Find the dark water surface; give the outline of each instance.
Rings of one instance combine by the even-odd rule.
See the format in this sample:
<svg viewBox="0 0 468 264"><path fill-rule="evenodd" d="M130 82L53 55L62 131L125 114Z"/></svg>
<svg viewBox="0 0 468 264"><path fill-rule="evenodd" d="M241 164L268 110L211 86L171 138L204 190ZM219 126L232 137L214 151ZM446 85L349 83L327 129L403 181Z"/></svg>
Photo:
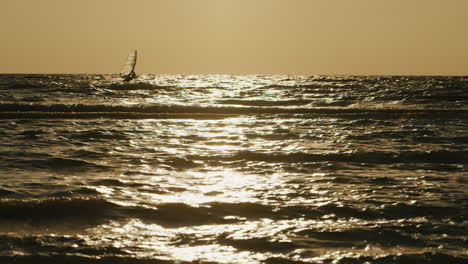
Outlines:
<svg viewBox="0 0 468 264"><path fill-rule="evenodd" d="M468 225L468 79L463 77L383 77L319 76L145 75L130 83L122 84L111 75L0 75L0 263L399 263L468 263Z"/></svg>

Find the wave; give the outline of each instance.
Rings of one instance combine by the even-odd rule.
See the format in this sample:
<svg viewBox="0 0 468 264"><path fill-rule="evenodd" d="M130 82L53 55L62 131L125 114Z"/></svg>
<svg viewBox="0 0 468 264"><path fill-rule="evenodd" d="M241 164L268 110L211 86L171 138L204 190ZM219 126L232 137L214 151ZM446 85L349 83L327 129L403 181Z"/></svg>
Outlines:
<svg viewBox="0 0 468 264"><path fill-rule="evenodd" d="M22 256L21 255L11 256L0 256L0 263L28 264L32 263L45 264L61 264L65 263L70 264L125 264L129 263L140 264L190 264L196 262L176 261L172 261L165 258L160 259L154 258L149 259L125 256L125 253L113 247L109 247L109 249L113 250L115 249L117 256L104 256L97 254L95 255L99 255L98 259L87 252L82 253L78 250L71 249L69 254L62 252L54 254L34 254ZM197 264L215 264L212 262L196 261ZM101 252L110 255L109 250Z"/></svg>
<svg viewBox="0 0 468 264"><path fill-rule="evenodd" d="M76 105L56 104L49 105L43 104L0 104L0 119L37 118L125 118L131 119L140 118L224 118L231 115L285 114L292 115L308 114L319 115L338 115L342 117L351 116L375 117L378 118L401 117L406 115L424 117L451 116L468 115L468 109L463 108L373 108L368 106L364 107L327 107L305 108L265 107L214 107L171 105L146 105L130 106L108 105L86 105L80 104Z"/></svg>
<svg viewBox="0 0 468 264"><path fill-rule="evenodd" d="M67 197L54 198L34 200L16 199L8 199L0 200L0 221L12 221L17 222L32 221L36 225L47 225L61 223L71 223L85 225L98 224L110 220L128 219L136 218L146 222L151 222L170 227L229 223L240 221L236 219L228 219L224 217L233 215L250 219L270 218L275 219L294 218L306 213L309 217L318 218L327 212L323 212L313 209L307 209L299 210L295 207L289 207L278 210L273 206L251 203L212 203L197 207L181 203L174 203L158 204L156 208L151 208L119 205L99 198Z"/></svg>
<svg viewBox="0 0 468 264"><path fill-rule="evenodd" d="M102 119L100 118L109 119L184 119L207 120L213 120L229 118L238 116L242 114L203 113L142 113L120 112L0 112L0 119Z"/></svg>
<svg viewBox="0 0 468 264"><path fill-rule="evenodd" d="M247 151L243 151L231 156L190 156L189 158L196 160L215 161L237 161L241 160L252 161L261 161L283 163L323 162L343 162L366 163L386 164L405 163L431 163L454 164L468 164L468 151L437 151L427 152L413 151L391 152L365 152L343 153L330 153L312 154L299 152L291 153L263 153Z"/></svg>
<svg viewBox="0 0 468 264"><path fill-rule="evenodd" d="M0 188L0 198L5 199L25 199L33 197L38 198L44 197L49 198L57 197L55 198L71 198L76 197L80 198L90 196L98 196L100 193L94 189L85 187L73 188L67 186L61 185L55 185L36 183L31 183L29 184L23 184L23 187L28 185L36 188L42 188L43 192L38 194L37 191L33 193L28 192L24 191L13 190L5 188ZM50 191L50 190L60 189L60 191Z"/></svg>
<svg viewBox="0 0 468 264"><path fill-rule="evenodd" d="M115 130L93 129L95 130L92 130L80 132L75 133L70 136L70 138L75 139L87 141L91 141L103 139L106 140L112 139L110 140L124 140L129 138L129 136L121 131ZM95 155L98 153L81 153L85 156L91 155Z"/></svg>
<svg viewBox="0 0 468 264"><path fill-rule="evenodd" d="M66 158L56 157L49 157L51 158L34 159L30 159L16 160L11 162L13 167L17 167L29 169L48 169L58 171L68 171L72 172L92 169L99 170L109 169L111 167L102 165L88 161L77 159Z"/></svg>
<svg viewBox="0 0 468 264"><path fill-rule="evenodd" d="M170 227L179 226L188 226L221 223L229 223L238 220L226 219L224 217L230 215L238 215L250 218L256 218L268 216L274 217L273 207L247 203L235 204L217 203L209 204L199 207L193 207L189 205L181 203L170 203L157 205L157 208L151 208L119 205L99 198L85 198L81 197L71 198L62 197L60 198L54 198L33 200L21 199L6 199L0 200L0 221L11 221L15 223L25 222L29 222L35 225L67 225L68 222L78 226L87 226L100 224L110 220L118 220L136 218L144 221L157 223L161 225ZM106 184L110 184L107 180Z"/></svg>
<svg viewBox="0 0 468 264"><path fill-rule="evenodd" d="M153 258L149 259L145 258L130 257L123 254L120 256L102 256L98 258L87 256L83 256L62 253L44 256L43 254L34 254L22 256L21 255L11 256L0 256L0 263L6 263L25 264L34 263L63 264L61 263L78 264L122 264L126 263L145 264L188 264L192 263L203 264L216 264L217 262L199 260L190 262L177 260L172 260ZM326 264L368 263L383 264L405 264L409 263L416 264L434 264L447 263L460 264L468 262L468 258L461 256L453 256L448 254L433 252L427 252L418 254L389 254L385 256L374 257L370 256L350 257L344 257L339 259L333 258L326 259L319 262ZM283 257L270 257L261 262L267 264L311 264L316 262L293 260Z"/></svg>
<svg viewBox="0 0 468 264"><path fill-rule="evenodd" d="M274 206L251 203L212 203L197 207L181 203L174 203L158 204L156 208L151 208L119 205L99 198L67 197L34 200L20 199L6 199L0 200L0 221L12 221L16 223L25 222L30 222L34 225L65 225L70 222L76 225L96 225L111 220L118 220L136 218L146 222L151 222L168 227L189 226L232 223L241 220L233 219L228 219L224 217L234 215L250 219L270 218L277 219L294 217L298 216L295 209L285 209L277 213Z"/></svg>
<svg viewBox="0 0 468 264"><path fill-rule="evenodd" d="M389 254L385 256L381 256L377 257L371 256L343 257L338 259L332 258L321 260L320 263L329 264L334 263L332 264L364 263L387 264L432 264L449 263L460 264L468 262L468 258L461 256L454 256L447 254L435 252L424 252L426 253L414 254L407 254L403 253L397 254ZM270 257L263 262L266 264L311 264L315 262L292 260L281 257Z"/></svg>
<svg viewBox="0 0 468 264"><path fill-rule="evenodd" d="M87 244L86 241L79 236L39 235L13 236L4 235L0 235L0 243L7 244L12 246L15 248L2 248L3 253L0 257L0 263L23 263L28 260L32 263L54 263L51 260L54 254L57 259L57 255L66 254L62 258L68 255L81 255L82 257L77 259L84 260L88 259L91 260L91 256L120 255L126 255L125 251L113 246L107 245L100 245L92 246ZM45 258L44 254L39 254L43 256L35 256L38 252L45 253L50 256ZM18 252L19 251L26 255L18 255L14 256L14 252ZM5 255L10 255L10 257L6 257ZM66 261L62 263L71 263ZM82 264L87 262L78 262ZM2 262L3 258L6 262ZM8 252L9 254L4 254ZM83 256L88 256L87 258Z"/></svg>
<svg viewBox="0 0 468 264"><path fill-rule="evenodd" d="M242 250L258 252L267 252L284 253L289 252L295 249L300 248L300 245L291 242L281 241L273 241L268 237L261 237L245 239L234 239L226 237L222 237L217 239L217 241L219 244L231 246L239 250Z"/></svg>
<svg viewBox="0 0 468 264"><path fill-rule="evenodd" d="M44 196L48 197L67 198L81 198L89 196L98 196L100 193L94 189L90 188L83 187L81 188L73 188L60 191L53 192L46 195Z"/></svg>
<svg viewBox="0 0 468 264"><path fill-rule="evenodd" d="M159 85L148 83L142 82L138 82L136 83L115 83L108 85L106 85L101 87L107 89L112 90L123 91L144 90L151 90L155 89L160 90L170 90L181 89L175 86L169 86Z"/></svg>
<svg viewBox="0 0 468 264"><path fill-rule="evenodd" d="M102 199L65 198L55 199L25 200L0 200L0 222L11 222L15 224L28 223L34 226L63 226L72 223L78 226L84 226L88 227L102 223L117 216L115 210L118 206Z"/></svg>
<svg viewBox="0 0 468 264"><path fill-rule="evenodd" d="M8 197L16 197L21 196L21 194L15 191L5 188L0 188L0 196L1 198Z"/></svg>
<svg viewBox="0 0 468 264"><path fill-rule="evenodd" d="M89 184L101 186L121 187L141 187L146 186L148 185L140 183L132 182L126 182L116 179L105 178L105 179L94 180L89 182Z"/></svg>
<svg viewBox="0 0 468 264"><path fill-rule="evenodd" d="M100 198L67 197L32 200L22 199L6 199L0 200L0 220L20 220L31 219L45 221L59 220L80 221L92 221L98 219L115 219L136 218L147 221L154 222L164 225L173 226L195 225L213 223L225 223L232 222L232 219L225 219L226 216L238 216L247 219L258 219L262 218L279 219L295 219L299 217L304 217L310 219L318 219L325 215L333 214L337 217L368 219L397 219L423 216L441 219L445 217L451 216L455 219L463 216L463 209L452 207L444 207L428 205L410 205L399 203L373 209L364 210L350 206L333 205L311 206L287 206L278 208L272 205L252 203L227 203L215 202L196 207L181 203L170 203L158 204L156 208L129 206L122 206ZM106 181L102 183L106 185L118 186L123 183ZM192 215L188 219L186 215ZM86 188L84 192L89 193Z"/></svg>
<svg viewBox="0 0 468 264"><path fill-rule="evenodd" d="M227 99L225 100L218 100L217 103L219 104L234 105L255 106L288 106L305 105L309 104L313 102L312 100L278 100L274 101L268 100L245 100Z"/></svg>
<svg viewBox="0 0 468 264"><path fill-rule="evenodd" d="M396 246L425 247L429 245L421 239L412 237L412 234L406 234L392 228L378 228L378 230L371 228L366 229L362 228L355 228L350 230L340 231L306 230L296 234L307 237L311 241L307 244L311 246L330 247L357 247L361 246L365 247L369 243L374 245L387 246L385 247Z"/></svg>

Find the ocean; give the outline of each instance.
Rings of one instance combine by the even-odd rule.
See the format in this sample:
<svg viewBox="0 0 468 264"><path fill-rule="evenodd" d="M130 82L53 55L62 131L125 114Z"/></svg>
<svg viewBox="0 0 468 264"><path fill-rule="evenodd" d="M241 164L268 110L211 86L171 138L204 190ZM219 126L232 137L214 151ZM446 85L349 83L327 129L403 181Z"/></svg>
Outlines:
<svg viewBox="0 0 468 264"><path fill-rule="evenodd" d="M132 82L122 84L115 75L76 75L2 74L0 80L0 263L157 263L174 264L263 263L268 264L345 263L468 263L468 77L221 75L142 75Z"/></svg>

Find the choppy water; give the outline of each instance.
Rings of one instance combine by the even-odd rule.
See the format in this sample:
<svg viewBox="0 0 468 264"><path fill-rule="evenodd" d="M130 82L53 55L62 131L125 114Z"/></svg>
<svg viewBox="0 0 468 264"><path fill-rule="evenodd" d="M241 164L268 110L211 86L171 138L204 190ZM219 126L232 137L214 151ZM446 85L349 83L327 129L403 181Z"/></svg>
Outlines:
<svg viewBox="0 0 468 264"><path fill-rule="evenodd" d="M111 75L0 75L0 263L387 263L467 263L468 216L468 79L461 77L334 77L318 76L144 75L134 82L121 84Z"/></svg>

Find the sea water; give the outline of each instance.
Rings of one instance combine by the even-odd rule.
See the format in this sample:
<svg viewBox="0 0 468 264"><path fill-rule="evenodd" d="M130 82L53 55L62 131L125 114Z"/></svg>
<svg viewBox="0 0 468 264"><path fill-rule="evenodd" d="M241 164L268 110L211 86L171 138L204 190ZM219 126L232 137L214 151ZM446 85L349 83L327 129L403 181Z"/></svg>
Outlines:
<svg viewBox="0 0 468 264"><path fill-rule="evenodd" d="M131 82L123 83L114 75L0 75L0 263L328 263L467 263L468 213L468 81L466 77L200 75L143 75Z"/></svg>

